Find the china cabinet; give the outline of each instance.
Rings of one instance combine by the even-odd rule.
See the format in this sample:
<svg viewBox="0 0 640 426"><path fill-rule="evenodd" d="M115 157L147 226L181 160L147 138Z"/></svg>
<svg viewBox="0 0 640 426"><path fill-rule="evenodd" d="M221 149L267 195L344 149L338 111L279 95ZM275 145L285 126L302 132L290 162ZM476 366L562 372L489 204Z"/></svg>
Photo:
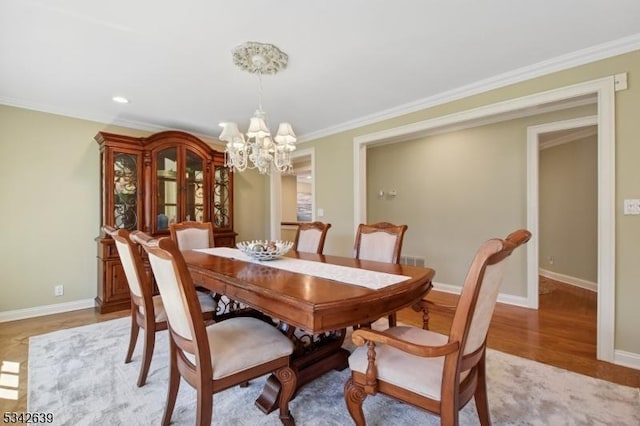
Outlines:
<svg viewBox="0 0 640 426"><path fill-rule="evenodd" d="M141 230L156 237L169 236L169 223L187 221L213 222L216 246L235 246L235 233L233 229L233 175L224 164L224 154L215 150L197 137L181 131L165 131L143 138L139 138L103 132L98 133L95 138L100 147L101 191L101 225L109 225L130 230ZM102 313L128 308L130 304L128 285L113 241L109 236L102 234L96 238L98 245L98 294L96 298L96 308Z"/></svg>

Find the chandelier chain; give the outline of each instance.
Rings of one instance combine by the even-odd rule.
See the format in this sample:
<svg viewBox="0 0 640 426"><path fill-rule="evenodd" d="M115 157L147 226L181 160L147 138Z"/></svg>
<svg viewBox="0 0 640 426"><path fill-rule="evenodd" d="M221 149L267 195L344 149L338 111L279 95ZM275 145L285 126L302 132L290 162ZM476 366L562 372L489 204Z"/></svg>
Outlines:
<svg viewBox="0 0 640 426"><path fill-rule="evenodd" d="M257 74L258 74L259 85L258 98L259 110L262 111L263 111L262 101L263 95L262 73L262 72L259 71Z"/></svg>

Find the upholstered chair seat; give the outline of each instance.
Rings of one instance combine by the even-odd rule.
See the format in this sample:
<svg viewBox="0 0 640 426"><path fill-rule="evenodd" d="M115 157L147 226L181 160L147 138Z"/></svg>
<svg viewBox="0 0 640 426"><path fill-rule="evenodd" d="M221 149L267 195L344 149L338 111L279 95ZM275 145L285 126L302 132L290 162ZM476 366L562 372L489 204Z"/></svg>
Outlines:
<svg viewBox="0 0 640 426"><path fill-rule="evenodd" d="M294 343L270 324L250 317L236 317L206 327L207 336L211 350L210 356L213 369L213 379L215 380L227 377L282 357L291 355L294 349ZM191 361L195 362L193 355L188 355Z"/></svg>
<svg viewBox="0 0 640 426"><path fill-rule="evenodd" d="M209 294L201 291L197 291L197 295L202 311L212 313L216 311L217 305L216 301L211 298ZM158 322L165 322L167 319L167 317L162 300L160 295L155 295L152 299L154 307L155 315L155 320L158 324ZM144 315L145 313L144 305L140 305L138 308L141 314Z"/></svg>
<svg viewBox="0 0 640 426"><path fill-rule="evenodd" d="M401 387L423 396L439 401L441 397L442 378L444 365L444 356L431 358L416 356L388 345L381 345L376 347L377 372L379 380ZM387 330L387 334L391 335L401 340L425 346L438 346L445 345L449 337L432 331L406 326L399 326ZM366 345L356 348L349 359L350 370L366 374L368 363ZM462 380L467 376L468 372L464 372L461 376Z"/></svg>
<svg viewBox="0 0 640 426"><path fill-rule="evenodd" d="M152 301L154 306L155 320L157 322L166 322L167 318L162 301L161 297L158 295L152 297ZM141 305L137 307L139 311L142 315L145 315L145 307Z"/></svg>

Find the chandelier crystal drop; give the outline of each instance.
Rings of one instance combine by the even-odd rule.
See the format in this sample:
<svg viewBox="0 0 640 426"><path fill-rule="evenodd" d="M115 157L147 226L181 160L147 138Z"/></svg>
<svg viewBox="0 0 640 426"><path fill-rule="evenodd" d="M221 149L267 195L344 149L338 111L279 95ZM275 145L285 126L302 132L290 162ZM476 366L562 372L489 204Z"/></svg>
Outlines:
<svg viewBox="0 0 640 426"><path fill-rule="evenodd" d="M276 135L272 138L266 119L266 114L262 108L262 74L276 74L287 66L288 56L274 45L254 42L247 42L235 48L232 53L234 64L244 71L258 74L259 84L259 105L250 121L246 136L241 133L236 122L225 122L220 124L223 129L219 137L220 140L226 142L225 155L225 165L241 172L247 169L257 168L260 174L269 174L273 169L281 173L288 173L292 171L291 153L296 149L295 143L297 139L290 123L280 123Z"/></svg>

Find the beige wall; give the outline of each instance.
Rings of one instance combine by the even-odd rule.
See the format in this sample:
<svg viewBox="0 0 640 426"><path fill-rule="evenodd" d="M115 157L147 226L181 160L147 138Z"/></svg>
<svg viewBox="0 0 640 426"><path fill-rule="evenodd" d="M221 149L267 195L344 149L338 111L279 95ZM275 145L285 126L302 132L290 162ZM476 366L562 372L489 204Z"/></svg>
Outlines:
<svg viewBox="0 0 640 426"><path fill-rule="evenodd" d="M281 221L286 222L297 222L297 178L293 175L281 175ZM286 241L294 241L297 230L296 226L287 225L281 227L281 232L280 239Z"/></svg>
<svg viewBox="0 0 640 426"><path fill-rule="evenodd" d="M457 131L406 142L369 148L367 154L367 216L369 222L387 221L408 225L402 254L424 257L427 264L436 270L436 282L449 285L462 286L469 264L481 242L493 237L503 237L513 230L526 227L526 154L528 126L596 114L595 104L574 109L545 114ZM510 295L526 297L526 252L520 249L510 258L501 292ZM378 196L380 190L397 192L396 196Z"/></svg>
<svg viewBox="0 0 640 426"><path fill-rule="evenodd" d="M241 173L234 172L234 229L238 234L236 241L260 239L264 239L268 238L269 232L269 180L267 176L259 174L255 168Z"/></svg>
<svg viewBox="0 0 640 426"><path fill-rule="evenodd" d="M281 220L287 222L297 222L297 178L293 175L283 175L281 178Z"/></svg>
<svg viewBox="0 0 640 426"><path fill-rule="evenodd" d="M0 106L0 225L2 267L0 271L0 312L92 298L96 296L97 248L94 238L99 234L100 221L99 200L99 146L93 139L97 132L104 130L141 136L147 133L128 129L116 128L108 125L15 108ZM64 296L54 297L53 289L55 285L64 285Z"/></svg>
<svg viewBox="0 0 640 426"><path fill-rule="evenodd" d="M595 283L597 280L597 136L588 137L541 150L539 157L539 262L542 269Z"/></svg>
<svg viewBox="0 0 640 426"><path fill-rule="evenodd" d="M148 132L112 126L105 124L0 105L0 234L2 238L0 253L2 264L0 271L0 313L15 310L89 299L96 297L97 246L94 240L99 234L100 222L99 204L100 200L99 153L98 145L93 139L99 130L135 136L147 136ZM235 226L240 238L265 238L268 232L268 217L264 213L268 204L268 179L251 171L241 174L235 173ZM59 284L64 285L64 296L54 298L53 287Z"/></svg>
<svg viewBox="0 0 640 426"><path fill-rule="evenodd" d="M317 207L325 209L325 220L333 225L325 247L325 253L348 255L352 253L354 233L353 148L353 137L417 122L503 101L579 83L624 72L628 74L629 88L616 93L616 174L615 178L616 190L616 253L615 348L640 355L640 341L636 327L640 322L640 313L637 309L637 302L640 298L638 250L638 237L640 233L640 216L622 216L621 206L623 198L640 198L640 169L637 165L637 160L640 156L640 145L637 141L640 130L638 115L640 108L640 84L636 84L640 76L640 51L633 52L547 75L451 102L392 119L307 142L302 146L315 149L316 169L316 193ZM436 280L440 279L440 274L436 272Z"/></svg>

